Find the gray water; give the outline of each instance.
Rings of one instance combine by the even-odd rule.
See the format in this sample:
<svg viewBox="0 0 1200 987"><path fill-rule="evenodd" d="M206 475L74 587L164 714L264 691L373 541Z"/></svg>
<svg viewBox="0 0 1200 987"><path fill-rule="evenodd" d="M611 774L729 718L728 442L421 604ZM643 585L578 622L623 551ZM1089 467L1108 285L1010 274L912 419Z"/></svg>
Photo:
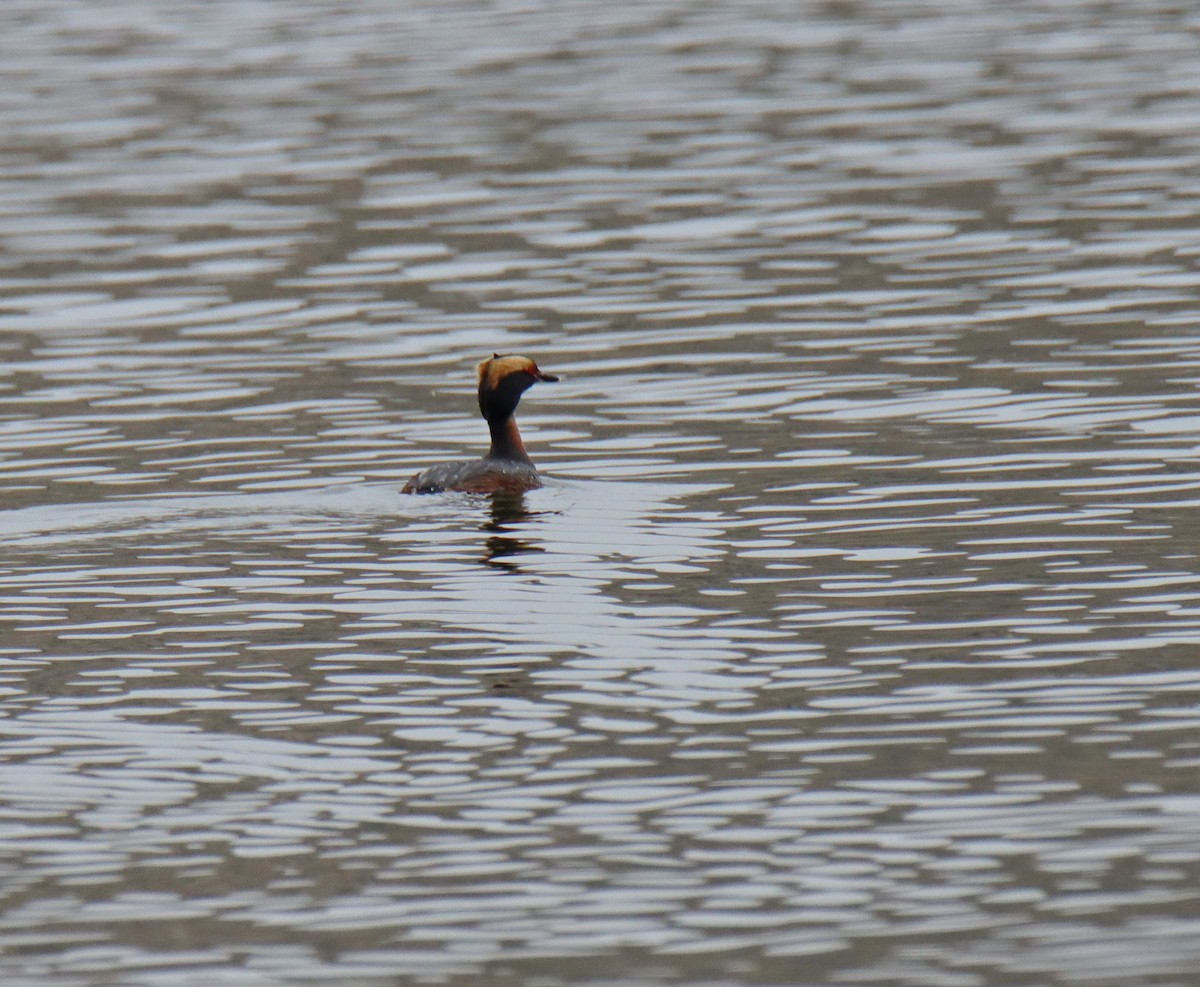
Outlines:
<svg viewBox="0 0 1200 987"><path fill-rule="evenodd" d="M1200 12L1167 3L1017 2L471 3L11 0L0 13L0 738L0 967L6 987L270 987L305 984L555 987L559 985L1192 985L1200 983L1200 291ZM482 451L472 366L491 351L525 353L564 379L527 394L520 421L548 485L517 500L399 494L416 468Z"/></svg>

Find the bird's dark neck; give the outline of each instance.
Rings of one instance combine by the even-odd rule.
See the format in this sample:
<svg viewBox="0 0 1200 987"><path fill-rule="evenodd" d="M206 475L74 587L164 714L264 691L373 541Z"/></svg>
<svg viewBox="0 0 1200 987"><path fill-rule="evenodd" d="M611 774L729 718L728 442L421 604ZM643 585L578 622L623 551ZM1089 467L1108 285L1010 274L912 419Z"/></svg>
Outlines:
<svg viewBox="0 0 1200 987"><path fill-rule="evenodd" d="M514 417L510 415L501 418L487 419L491 436L491 447L486 458L493 460L502 460L527 464L533 467L533 463L524 446Z"/></svg>

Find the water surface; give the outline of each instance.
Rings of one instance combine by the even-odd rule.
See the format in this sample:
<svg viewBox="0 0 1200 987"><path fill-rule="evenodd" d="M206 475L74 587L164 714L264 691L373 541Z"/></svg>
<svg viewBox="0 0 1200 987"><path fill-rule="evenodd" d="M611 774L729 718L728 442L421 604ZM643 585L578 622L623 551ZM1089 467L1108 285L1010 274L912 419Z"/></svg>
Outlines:
<svg viewBox="0 0 1200 987"><path fill-rule="evenodd" d="M1167 3L758 3L356 4L37 0L6 5L0 147L0 970L14 987L230 985L886 984L937 987L1195 983L1200 872L1200 568L1195 537L1200 496L1196 15ZM515 500L400 495L416 468L481 451L471 368L491 351L527 353L564 380L528 394L520 421L548 485Z"/></svg>

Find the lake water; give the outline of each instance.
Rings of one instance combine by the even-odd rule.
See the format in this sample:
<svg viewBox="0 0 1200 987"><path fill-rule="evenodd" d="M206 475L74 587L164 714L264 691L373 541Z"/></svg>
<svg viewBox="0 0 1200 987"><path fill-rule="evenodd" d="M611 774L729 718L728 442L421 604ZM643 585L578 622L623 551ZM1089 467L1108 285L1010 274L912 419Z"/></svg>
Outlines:
<svg viewBox="0 0 1200 987"><path fill-rule="evenodd" d="M0 967L6 987L861 985L924 987L1195 985L1200 962L1200 13L1168 2L520 2L470 3L12 0L0 14L6 49L0 72ZM472 367L491 352L524 353L564 379L526 395L520 422L548 485L514 500L399 494L415 469L484 449Z"/></svg>

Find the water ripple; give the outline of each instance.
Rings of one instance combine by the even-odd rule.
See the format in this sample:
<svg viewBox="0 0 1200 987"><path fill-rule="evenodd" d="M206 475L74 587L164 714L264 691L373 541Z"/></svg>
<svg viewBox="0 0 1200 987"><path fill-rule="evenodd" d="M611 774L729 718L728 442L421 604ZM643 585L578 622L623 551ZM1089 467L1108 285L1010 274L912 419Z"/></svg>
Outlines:
<svg viewBox="0 0 1200 987"><path fill-rule="evenodd" d="M8 10L0 166L0 627L0 843L11 863L0 899L5 984L474 984L699 983L955 984L1190 983L1198 959L1194 905L1200 571L1190 533L1200 490L1194 288L1197 258L1192 15L1176 6L836 4L559 3L535 13L517 5L167 3L19 1ZM564 379L522 404L522 430L548 485L515 500L400 495L416 468L483 450L471 368L491 351L529 352Z"/></svg>

